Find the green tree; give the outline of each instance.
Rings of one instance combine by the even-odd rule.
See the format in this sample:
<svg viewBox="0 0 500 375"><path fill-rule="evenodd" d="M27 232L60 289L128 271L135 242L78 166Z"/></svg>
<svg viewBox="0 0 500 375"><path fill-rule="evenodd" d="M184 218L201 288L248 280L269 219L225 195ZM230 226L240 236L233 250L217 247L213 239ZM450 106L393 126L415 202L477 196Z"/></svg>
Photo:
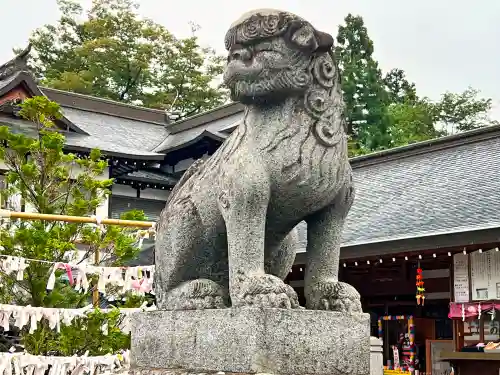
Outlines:
<svg viewBox="0 0 500 375"><path fill-rule="evenodd" d="M492 100L488 98L483 98L479 97L479 91L469 87L461 93L455 93L447 92L443 94L440 100L432 105L432 110L434 122L442 127L446 132L451 134L461 132L492 125L498 124L498 121L492 120L489 116L489 112L492 107Z"/></svg>
<svg viewBox="0 0 500 375"><path fill-rule="evenodd" d="M377 62L373 58L374 47L373 42L370 38L362 17L349 14L345 19L345 25L339 26L335 51L336 56L342 76L342 86L345 104L345 113L354 153L361 149L373 150L382 149L390 147L390 136L389 132L391 120L387 113L386 105L388 97L383 84L382 74Z"/></svg>
<svg viewBox="0 0 500 375"><path fill-rule="evenodd" d="M216 87L213 82L222 73L223 59L212 50L200 46L193 26L193 37L178 39L162 26L137 14L138 3L133 0L93 0L90 8L86 13L77 0L57 0L62 15L56 24L49 24L36 30L30 39L36 53L31 66L43 85L59 89L155 108L167 109L181 117L189 116L212 108L226 101L226 91Z"/></svg>
<svg viewBox="0 0 500 375"><path fill-rule="evenodd" d="M350 156L363 155L374 151L391 148L499 123L489 118L489 112L492 106L491 99L480 98L478 91L470 88L461 93L444 93L438 102L425 98L419 98L415 84L407 80L404 70L395 68L383 75L376 61L373 57L374 45L370 38L362 17L348 14L343 25L339 26L335 51L342 77L342 89L346 107L345 112L348 128Z"/></svg>
<svg viewBox="0 0 500 375"><path fill-rule="evenodd" d="M0 126L0 159L7 165L6 184L0 192L5 202L11 202L13 197L20 196L22 204L38 213L80 216L91 216L111 192L109 188L114 180L99 178L108 165L98 150L92 150L88 156L80 157L64 152L65 136L55 128L54 122L61 118L59 104L49 101L45 96L26 99L19 107L19 116L33 124L33 134L29 136L7 126ZM101 261L114 265L122 265L136 256L139 251L134 229L112 226L105 228L88 224L53 221L9 219L0 226L1 254L37 260L46 262L29 262L21 281L13 274L0 273L2 285L1 303L47 307L70 308L82 307L89 304L91 290L86 292L78 291L61 278L62 271L58 273L53 291L46 291L47 282L52 271L52 263L78 262L76 255L76 243L80 242L83 257L93 259L97 250L102 254ZM33 354L45 354L58 348L57 353L69 355L80 354L74 347L64 346L61 340L71 341L71 334L83 335L69 328L56 337L45 322L33 335L23 331L23 339L27 348ZM98 323L109 319L110 341L89 343L86 348L95 354L107 352L111 344L117 350L128 344L128 336L121 334L116 326L117 317L96 312L92 316L78 320L76 324L87 325L90 331L95 330ZM140 210L125 214L127 219L144 220L144 215ZM92 280L90 285L95 285L96 280Z"/></svg>
<svg viewBox="0 0 500 375"><path fill-rule="evenodd" d="M403 70L395 68L391 70L385 75L383 79L383 83L388 94L388 99L389 103L413 103L417 101L418 97L416 92L416 88L414 83L410 83L406 78L406 74Z"/></svg>
<svg viewBox="0 0 500 375"><path fill-rule="evenodd" d="M390 133L393 147L402 146L435 138L445 135L445 132L436 130L434 123L432 105L423 100L415 103L405 102L395 103L388 106L388 113L392 120Z"/></svg>

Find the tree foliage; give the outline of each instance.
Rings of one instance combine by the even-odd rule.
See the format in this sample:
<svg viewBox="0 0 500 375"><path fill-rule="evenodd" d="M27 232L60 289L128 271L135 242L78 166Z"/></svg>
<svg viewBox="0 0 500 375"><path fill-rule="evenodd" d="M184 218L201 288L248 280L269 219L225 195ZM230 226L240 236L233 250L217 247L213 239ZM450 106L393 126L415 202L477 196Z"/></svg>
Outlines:
<svg viewBox="0 0 500 375"><path fill-rule="evenodd" d="M416 87L414 83L410 83L406 78L405 71L396 68L389 71L383 78L383 84L387 93L388 97L389 103L415 103L418 99L416 91Z"/></svg>
<svg viewBox="0 0 500 375"><path fill-rule="evenodd" d="M13 198L20 197L22 205L37 213L80 216L91 216L110 194L109 188L114 180L101 178L107 164L98 150L92 150L88 156L82 157L64 152L65 138L54 124L61 118L60 106L44 97L26 99L20 106L19 115L32 124L32 128L19 132L8 126L0 126L0 158L8 167L5 177L7 183L0 192L5 202L14 202ZM91 263L97 250L101 255L101 261L120 266L138 254L137 240L133 229L111 226L104 228L95 225L54 221L9 219L0 226L1 254L42 261L29 262L24 272L24 278L20 280L13 274L1 273L2 293L0 293L1 303L47 307L76 308L89 305L91 291L77 291L66 281L59 277L63 272L58 272L53 291L46 291L47 282L52 271L53 263L75 263L90 259ZM77 339L77 335L87 335L69 327L57 340L45 323L33 334L24 333L24 341L29 344L33 354L44 354L59 346L61 340ZM98 315L81 319L78 324L87 324L89 331L96 320L107 321L107 315ZM126 214L125 219L145 220L143 212L135 211ZM110 342L104 343L95 341L91 351L107 350L106 345L116 345ZM126 335L118 337L109 335L109 340L115 340L118 350L126 340ZM78 353L74 349L60 347L60 353L71 355ZM109 316L112 333L114 317ZM97 280L93 279L90 285L95 285Z"/></svg>
<svg viewBox="0 0 500 375"><path fill-rule="evenodd" d="M345 114L348 125L350 156L360 155L379 150L391 148L498 123L489 118L488 114L491 109L491 99L480 98L479 91L469 88L461 93L445 93L436 101L418 96L416 85L408 80L404 70L395 68L383 75L374 56L374 43L370 38L362 17L350 14L344 19L344 24L339 26L335 51L342 77L342 87L345 104Z"/></svg>
<svg viewBox="0 0 500 375"><path fill-rule="evenodd" d="M387 114L387 109L385 105L387 101L387 94L382 83L382 73L372 55L374 51L373 42L369 36L362 17L349 14L345 19L345 25L339 26L335 51L336 56L342 75L342 86L344 99L346 106L346 118L348 126L348 132L354 141L355 148L373 150L389 147L390 137L388 132L390 125L390 119Z"/></svg>
<svg viewBox="0 0 500 375"><path fill-rule="evenodd" d="M115 353L121 349L126 349L130 348L130 336L122 333L119 326L121 322L120 314L118 308L109 312L104 312L97 309L82 317L78 317L69 325L61 323L60 332L57 332L49 327L47 322L43 322L41 326L32 334L24 334L22 342L27 352L34 355L81 356L88 352L88 355L93 356L105 355L111 353Z"/></svg>
<svg viewBox="0 0 500 375"><path fill-rule="evenodd" d="M138 3L133 0L93 0L90 8L86 13L77 0L57 0L62 15L56 24L49 24L35 31L30 40L34 48L36 58L32 62L33 71L45 86L155 108L167 109L182 116L188 116L200 111L207 110L224 103L227 92L214 86L213 81L222 73L223 59L208 48L201 48L193 29L193 37L181 39L174 36L164 27L137 14Z"/></svg>
<svg viewBox="0 0 500 375"><path fill-rule="evenodd" d="M498 121L492 120L489 116L489 112L492 107L492 100L479 97L479 91L469 87L461 93L455 93L447 92L442 95L440 100L433 105L432 109L435 122L440 124L448 133L453 133L466 131L490 125L498 124Z"/></svg>
<svg viewBox="0 0 500 375"><path fill-rule="evenodd" d="M434 123L432 105L428 103L424 102L411 103L407 102L397 102L388 106L388 113L392 120L390 132L391 135L392 147L402 146L439 137L445 135L445 132L436 130Z"/></svg>

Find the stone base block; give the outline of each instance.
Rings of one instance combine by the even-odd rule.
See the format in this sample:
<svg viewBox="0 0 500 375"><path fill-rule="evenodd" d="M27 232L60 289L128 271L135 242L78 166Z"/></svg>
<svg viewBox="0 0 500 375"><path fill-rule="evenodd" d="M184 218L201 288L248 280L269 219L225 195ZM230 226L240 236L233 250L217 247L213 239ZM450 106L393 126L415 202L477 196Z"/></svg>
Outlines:
<svg viewBox="0 0 500 375"><path fill-rule="evenodd" d="M324 311L244 308L246 309L230 309L187 311L164 311L142 312L134 314L132 318L132 346L131 350L132 370L133 374L169 374L180 371L184 373L211 373L215 372L236 373L267 373L283 375L370 375L370 347L369 314L360 314L348 317L339 313Z"/></svg>

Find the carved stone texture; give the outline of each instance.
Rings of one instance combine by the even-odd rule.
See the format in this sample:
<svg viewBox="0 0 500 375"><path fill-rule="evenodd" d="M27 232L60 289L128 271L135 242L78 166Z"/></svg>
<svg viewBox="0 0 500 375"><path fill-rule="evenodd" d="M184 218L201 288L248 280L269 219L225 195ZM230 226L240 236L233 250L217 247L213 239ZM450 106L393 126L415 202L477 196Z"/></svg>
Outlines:
<svg viewBox="0 0 500 375"><path fill-rule="evenodd" d="M293 263L298 243L295 226L304 219L308 226L307 262L305 280L305 291L308 308L356 313L361 312L360 295L350 285L338 282L339 252L343 224L354 198L352 173L347 156L347 143L339 74L332 51L333 39L296 15L276 10L258 10L246 14L232 25L225 38L229 55L224 79L233 99L246 105L243 120L217 152L204 162L199 160L189 168L172 192L158 223L156 245L156 294L160 309L179 310L252 306L287 308L299 308L296 293L283 282Z"/></svg>
<svg viewBox="0 0 500 375"><path fill-rule="evenodd" d="M369 314L354 314L347 317L339 312L277 309L237 308L196 311L159 311L133 314L132 323L131 371L138 375L174 375L176 368L180 373L210 373L220 371L228 373L251 374L259 373L293 375L369 375L370 357Z"/></svg>

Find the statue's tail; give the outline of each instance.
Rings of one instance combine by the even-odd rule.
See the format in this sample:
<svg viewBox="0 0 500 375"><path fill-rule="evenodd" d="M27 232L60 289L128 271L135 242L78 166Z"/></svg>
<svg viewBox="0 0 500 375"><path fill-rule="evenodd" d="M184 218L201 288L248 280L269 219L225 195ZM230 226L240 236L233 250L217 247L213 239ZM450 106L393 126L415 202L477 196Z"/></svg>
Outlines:
<svg viewBox="0 0 500 375"><path fill-rule="evenodd" d="M166 204L167 207L169 203L172 200L178 192L181 187L188 181L190 177L197 173L201 168L205 160L201 159L197 159L184 173L174 187L171 192L167 199Z"/></svg>

